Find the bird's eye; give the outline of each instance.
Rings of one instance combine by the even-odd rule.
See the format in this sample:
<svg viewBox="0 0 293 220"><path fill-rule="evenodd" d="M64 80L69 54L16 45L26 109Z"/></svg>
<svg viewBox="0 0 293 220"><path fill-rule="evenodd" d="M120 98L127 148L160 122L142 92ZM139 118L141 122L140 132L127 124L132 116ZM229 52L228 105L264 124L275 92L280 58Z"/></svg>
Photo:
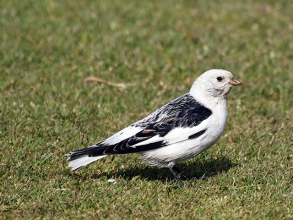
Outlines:
<svg viewBox="0 0 293 220"><path fill-rule="evenodd" d="M217 77L217 81L220 82L223 80L223 77Z"/></svg>

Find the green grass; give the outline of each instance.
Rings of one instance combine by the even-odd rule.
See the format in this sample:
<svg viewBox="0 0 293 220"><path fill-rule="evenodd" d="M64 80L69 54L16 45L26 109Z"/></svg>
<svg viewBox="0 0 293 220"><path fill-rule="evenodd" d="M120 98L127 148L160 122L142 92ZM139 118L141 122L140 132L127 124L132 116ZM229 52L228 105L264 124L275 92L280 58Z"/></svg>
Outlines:
<svg viewBox="0 0 293 220"><path fill-rule="evenodd" d="M119 219L229 219L293 219L293 73L292 57L293 45L293 4L286 0L234 1L190 1L186 0L166 1L59 1L27 1L3 0L0 4L0 124L0 182L0 218L7 219L98 219L102 218ZM232 72L244 84L232 90L229 96L229 120L223 136L212 148L195 158L179 165L189 173L207 176L202 180L185 182L188 187L179 188L168 171L148 166L136 155L125 155L105 158L73 174L68 168L64 154L100 141L133 122L147 115L157 108L188 91L194 79L201 73L212 68L223 68ZM132 84L125 89L94 82L84 82L85 77L95 76L111 82ZM116 184L107 183L108 178L116 178Z"/></svg>

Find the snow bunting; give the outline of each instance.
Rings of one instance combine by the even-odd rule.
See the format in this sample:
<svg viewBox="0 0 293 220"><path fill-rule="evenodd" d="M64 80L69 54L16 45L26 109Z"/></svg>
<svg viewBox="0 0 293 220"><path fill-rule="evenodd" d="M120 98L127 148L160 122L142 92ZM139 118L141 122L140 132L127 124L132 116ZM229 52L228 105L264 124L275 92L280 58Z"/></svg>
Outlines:
<svg viewBox="0 0 293 220"><path fill-rule="evenodd" d="M178 162L188 159L197 155L210 147L220 138L223 133L228 116L227 107L227 96L232 87L239 85L241 82L234 78L232 74L226 70L216 69L212 69L199 76L194 82L189 92L183 95L158 109L144 119L140 120L118 132L107 139L92 146L75 151L68 154L69 167L73 170L77 169L109 155L135 153L139 153L145 161L151 165L168 168L180 185L184 185L178 175L179 169L174 165Z"/></svg>

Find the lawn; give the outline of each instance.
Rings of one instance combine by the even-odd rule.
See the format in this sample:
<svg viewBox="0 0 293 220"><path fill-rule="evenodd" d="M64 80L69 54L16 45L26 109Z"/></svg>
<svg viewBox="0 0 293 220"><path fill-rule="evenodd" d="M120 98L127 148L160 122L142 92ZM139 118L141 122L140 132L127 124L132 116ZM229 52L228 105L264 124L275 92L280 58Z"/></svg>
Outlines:
<svg viewBox="0 0 293 220"><path fill-rule="evenodd" d="M198 0L142 1L131 0L124 2L116 0L100 1L59 1L55 0L31 1L2 0L0 4L0 142L0 219L208 219L293 219L293 62L293 3L285 0L211 1ZM214 67L231 71L243 84L233 89L229 95L229 119L223 136L212 148L196 157L178 165L189 174L205 176L204 179L185 181L186 187L179 187L167 170L151 167L144 163L138 155L123 155L107 157L73 173L68 169L65 154L69 152L98 142L150 113L162 105L187 92L195 79L203 72ZM110 83L85 80L89 77L98 77ZM115 184L107 182L111 178L116 179Z"/></svg>

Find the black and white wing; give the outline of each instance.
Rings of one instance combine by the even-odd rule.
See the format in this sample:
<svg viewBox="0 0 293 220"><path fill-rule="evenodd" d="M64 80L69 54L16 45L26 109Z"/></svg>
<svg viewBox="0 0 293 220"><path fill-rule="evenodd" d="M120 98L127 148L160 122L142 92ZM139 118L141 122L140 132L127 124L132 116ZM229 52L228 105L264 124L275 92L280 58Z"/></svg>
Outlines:
<svg viewBox="0 0 293 220"><path fill-rule="evenodd" d="M85 154L92 157L107 155L134 153L151 150L186 140L186 139L195 138L203 134L206 131L203 129L198 131L192 129L211 116L212 111L196 101L190 94L185 94L162 107L147 117L118 132L104 141L90 147L79 150L71 153L69 160L73 160Z"/></svg>

